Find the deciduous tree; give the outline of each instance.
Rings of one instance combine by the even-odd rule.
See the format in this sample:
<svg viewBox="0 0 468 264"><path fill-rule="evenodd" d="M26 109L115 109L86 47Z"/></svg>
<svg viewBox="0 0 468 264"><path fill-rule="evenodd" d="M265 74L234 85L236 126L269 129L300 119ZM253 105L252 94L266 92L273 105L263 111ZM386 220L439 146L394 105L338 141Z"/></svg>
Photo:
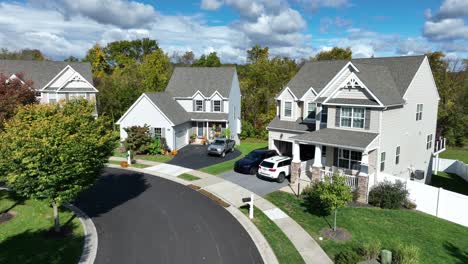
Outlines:
<svg viewBox="0 0 468 264"><path fill-rule="evenodd" d="M36 102L35 90L31 88L33 84L32 81L24 80L24 75L20 73L15 74L16 78L9 78L12 77L0 73L0 131L3 127L3 123L14 115L18 107L22 105L32 104Z"/></svg>
<svg viewBox="0 0 468 264"><path fill-rule="evenodd" d="M316 56L310 58L311 61L332 60L348 60L352 59L352 52L350 48L343 48L335 47L328 51L322 51L316 54Z"/></svg>

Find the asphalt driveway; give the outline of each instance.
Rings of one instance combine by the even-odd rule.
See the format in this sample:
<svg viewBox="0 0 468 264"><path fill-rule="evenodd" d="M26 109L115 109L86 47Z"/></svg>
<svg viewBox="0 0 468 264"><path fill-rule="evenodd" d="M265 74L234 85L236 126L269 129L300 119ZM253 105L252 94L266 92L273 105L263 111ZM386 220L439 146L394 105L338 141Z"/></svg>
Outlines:
<svg viewBox="0 0 468 264"><path fill-rule="evenodd" d="M258 179L255 175L243 174L232 171L230 171L217 175L220 177L243 187L261 196L265 196L267 194L278 190L283 187L288 185L289 182L287 178L283 183L278 183L274 181L266 179Z"/></svg>
<svg viewBox="0 0 468 264"><path fill-rule="evenodd" d="M195 191L182 185L154 176L118 169L112 169L108 168L93 188L82 194L75 204L91 217L97 228L99 241L96 264L109 263L115 264L126 263L263 263L255 245L248 234L238 222L223 208L206 197Z"/></svg>
<svg viewBox="0 0 468 264"><path fill-rule="evenodd" d="M166 163L170 164L175 165L187 168L198 169L206 167L222 162L234 159L240 156L241 152L237 149L231 152L227 153L225 157L223 158L216 156L211 156L207 154L207 146L201 145L187 145L178 151L178 154L170 161Z"/></svg>

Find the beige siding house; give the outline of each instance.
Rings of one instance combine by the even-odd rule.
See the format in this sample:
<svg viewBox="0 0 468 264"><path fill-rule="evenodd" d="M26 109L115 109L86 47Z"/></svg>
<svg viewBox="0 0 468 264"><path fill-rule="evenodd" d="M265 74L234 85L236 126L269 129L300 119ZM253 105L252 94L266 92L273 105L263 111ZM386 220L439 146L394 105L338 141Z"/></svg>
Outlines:
<svg viewBox="0 0 468 264"><path fill-rule="evenodd" d="M321 179L335 172L347 175L349 184L358 190L362 190L360 199L365 202L369 185L380 173L423 182L429 182L432 174L432 159L435 151L437 111L439 97L427 57L423 56L408 56L406 57L395 57L309 62L305 64L297 74L277 96L277 115L268 126L269 136L269 147L293 158L292 173L292 182L299 177Z"/></svg>

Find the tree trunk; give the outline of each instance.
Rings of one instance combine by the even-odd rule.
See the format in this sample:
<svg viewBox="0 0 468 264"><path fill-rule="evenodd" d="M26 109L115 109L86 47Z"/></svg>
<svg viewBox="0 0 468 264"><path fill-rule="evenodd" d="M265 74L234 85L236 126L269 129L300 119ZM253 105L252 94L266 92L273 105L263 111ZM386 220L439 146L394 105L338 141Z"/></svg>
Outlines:
<svg viewBox="0 0 468 264"><path fill-rule="evenodd" d="M54 214L54 228L55 232L60 232L60 227L59 218L58 207L55 201L53 202L52 203Z"/></svg>
<svg viewBox="0 0 468 264"><path fill-rule="evenodd" d="M335 208L334 215L334 229L333 227L334 232L336 232L336 228L337 230L336 225L337 211Z"/></svg>

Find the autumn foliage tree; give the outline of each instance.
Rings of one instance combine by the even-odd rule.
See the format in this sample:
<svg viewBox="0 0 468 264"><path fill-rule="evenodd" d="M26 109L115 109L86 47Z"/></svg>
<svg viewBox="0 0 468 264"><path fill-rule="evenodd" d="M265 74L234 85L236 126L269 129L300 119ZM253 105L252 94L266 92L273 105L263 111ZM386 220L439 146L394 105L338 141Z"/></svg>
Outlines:
<svg viewBox="0 0 468 264"><path fill-rule="evenodd" d="M15 75L17 78L9 78L11 77L0 73L0 130L1 130L5 121L13 116L19 106L24 105L36 103L35 91L31 88L33 84L31 81L23 81L23 74L19 73Z"/></svg>

